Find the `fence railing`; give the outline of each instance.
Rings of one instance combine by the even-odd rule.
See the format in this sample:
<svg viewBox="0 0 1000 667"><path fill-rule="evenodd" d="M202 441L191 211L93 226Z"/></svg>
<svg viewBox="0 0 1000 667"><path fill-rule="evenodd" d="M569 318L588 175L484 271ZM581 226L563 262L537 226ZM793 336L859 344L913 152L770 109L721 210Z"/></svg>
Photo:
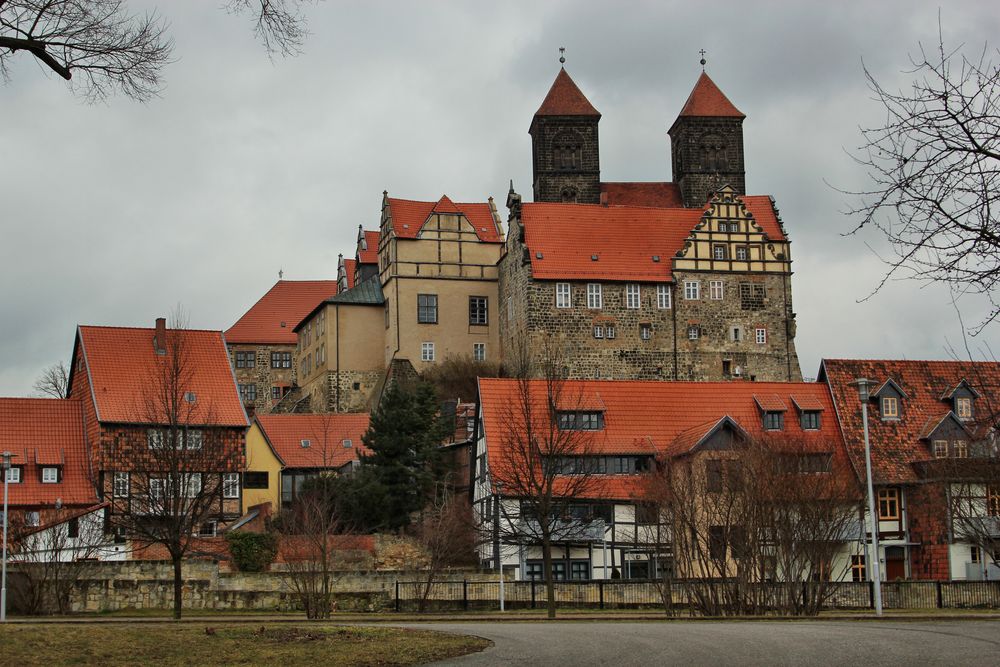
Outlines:
<svg viewBox="0 0 1000 667"><path fill-rule="evenodd" d="M605 580L601 581L558 581L554 585L556 603L561 608L606 609L637 609L664 608L666 603L678 610L693 608L691 601L695 589L706 585L705 581L674 581L669 584L648 580ZM975 609L1000 609L1000 581L902 581L882 583L883 608L888 609ZM500 600L500 581L465 581L433 582L428 589L427 582L399 581L395 583L394 606L396 611L482 611L499 609ZM836 582L828 585L823 609L874 609L874 584L870 582ZM503 587L505 609L540 609L546 607L546 590L544 581L505 581ZM755 583L753 594L756 600L779 599L789 591L789 583ZM804 588L816 585L806 582L792 585ZM736 585L719 581L718 586Z"/></svg>

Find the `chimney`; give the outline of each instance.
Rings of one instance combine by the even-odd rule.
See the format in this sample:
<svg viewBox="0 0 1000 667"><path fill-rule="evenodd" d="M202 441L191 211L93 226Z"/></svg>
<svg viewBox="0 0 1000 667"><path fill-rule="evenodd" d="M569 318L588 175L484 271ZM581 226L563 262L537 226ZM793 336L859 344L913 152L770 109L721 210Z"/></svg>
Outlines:
<svg viewBox="0 0 1000 667"><path fill-rule="evenodd" d="M608 207L608 193L606 192L601 192L600 195L600 205L604 207Z"/></svg>
<svg viewBox="0 0 1000 667"><path fill-rule="evenodd" d="M155 331L153 341L153 346L157 355L166 355L166 318L161 317L156 319L155 324Z"/></svg>

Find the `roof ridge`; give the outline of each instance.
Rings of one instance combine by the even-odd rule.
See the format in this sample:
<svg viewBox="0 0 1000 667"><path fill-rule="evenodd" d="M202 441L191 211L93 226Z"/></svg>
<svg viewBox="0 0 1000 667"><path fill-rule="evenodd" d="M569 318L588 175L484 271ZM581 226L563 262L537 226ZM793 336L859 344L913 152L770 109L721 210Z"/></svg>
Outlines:
<svg viewBox="0 0 1000 667"><path fill-rule="evenodd" d="M155 327L124 326L106 325L90 325L78 324L79 329L95 329L112 330L135 331L144 331L155 332ZM216 333L223 334L224 330L217 329L181 328L173 328L168 326L167 331L181 331L195 333Z"/></svg>

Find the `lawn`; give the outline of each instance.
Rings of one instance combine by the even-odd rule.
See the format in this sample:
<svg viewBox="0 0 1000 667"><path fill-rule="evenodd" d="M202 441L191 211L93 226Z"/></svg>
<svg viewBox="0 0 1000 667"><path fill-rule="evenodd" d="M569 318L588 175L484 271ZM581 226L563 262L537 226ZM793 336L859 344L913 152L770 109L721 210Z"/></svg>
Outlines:
<svg viewBox="0 0 1000 667"><path fill-rule="evenodd" d="M371 665L415 665L483 650L491 643L479 638L397 628L279 624L196 624L146 623L136 624L13 624L0 627L0 666L56 665L195 665L274 664L289 667L300 664Z"/></svg>

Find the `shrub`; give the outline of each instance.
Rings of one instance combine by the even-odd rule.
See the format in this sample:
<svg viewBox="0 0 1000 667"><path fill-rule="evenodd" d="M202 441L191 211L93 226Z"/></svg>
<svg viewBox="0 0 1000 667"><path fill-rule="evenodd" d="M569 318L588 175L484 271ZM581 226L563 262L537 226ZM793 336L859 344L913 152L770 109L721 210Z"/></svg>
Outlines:
<svg viewBox="0 0 1000 667"><path fill-rule="evenodd" d="M265 570L269 564L273 562L277 554L277 537L272 533L234 532L226 535L233 562L241 572L257 572Z"/></svg>

